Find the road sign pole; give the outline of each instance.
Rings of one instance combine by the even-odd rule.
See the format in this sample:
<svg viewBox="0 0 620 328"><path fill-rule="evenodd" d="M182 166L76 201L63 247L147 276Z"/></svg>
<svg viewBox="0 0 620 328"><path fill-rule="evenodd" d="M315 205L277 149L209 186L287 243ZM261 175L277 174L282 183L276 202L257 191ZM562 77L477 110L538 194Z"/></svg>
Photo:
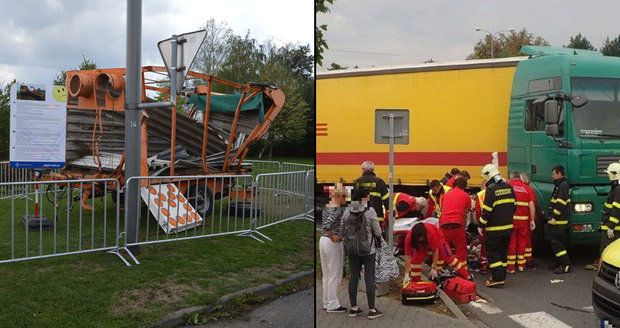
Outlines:
<svg viewBox="0 0 620 328"><path fill-rule="evenodd" d="M126 74L125 113L125 178L128 179L140 175L141 133L140 125L141 121L142 113L139 107L141 90L141 34L142 0L127 0ZM125 206L126 223L126 243L130 244L137 242L137 230L138 210L139 206L135 206L139 200L138 195L138 180L128 184L126 189L127 195ZM136 246L129 249L134 251L139 248Z"/></svg>
<svg viewBox="0 0 620 328"><path fill-rule="evenodd" d="M170 101L173 106L171 109L171 138L170 161L170 176L174 176L175 160L176 134L176 115L177 109L176 105L177 91L177 64L178 48L177 35L172 35L171 42L171 62L174 66L170 67Z"/></svg>
<svg viewBox="0 0 620 328"><path fill-rule="evenodd" d="M391 248L393 245L393 227L394 219L393 215L394 211L393 206L394 190L393 186L394 164L394 139L395 135L394 128L394 114L390 112L389 117L389 172L388 176L389 192L389 203L387 231L388 244Z"/></svg>

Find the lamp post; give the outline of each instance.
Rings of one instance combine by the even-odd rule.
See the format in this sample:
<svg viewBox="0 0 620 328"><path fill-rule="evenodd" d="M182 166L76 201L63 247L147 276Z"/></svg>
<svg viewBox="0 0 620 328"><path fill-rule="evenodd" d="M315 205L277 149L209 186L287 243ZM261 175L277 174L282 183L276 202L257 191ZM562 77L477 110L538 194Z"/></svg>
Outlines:
<svg viewBox="0 0 620 328"><path fill-rule="evenodd" d="M495 58L494 57L494 39L496 34L503 32L514 32L514 28L511 28L507 30L501 30L494 32L476 27L475 30L481 32L479 31L485 32L489 35L491 36L491 59Z"/></svg>

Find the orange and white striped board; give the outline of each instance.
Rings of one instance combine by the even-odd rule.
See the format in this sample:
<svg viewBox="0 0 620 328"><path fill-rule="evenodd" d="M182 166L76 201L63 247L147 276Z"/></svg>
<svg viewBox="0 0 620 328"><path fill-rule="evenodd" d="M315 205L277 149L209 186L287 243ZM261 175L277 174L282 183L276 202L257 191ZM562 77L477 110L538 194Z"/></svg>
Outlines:
<svg viewBox="0 0 620 328"><path fill-rule="evenodd" d="M141 195L143 200L149 207L150 211L166 234L174 233L188 229L198 225L202 224L203 219L195 210L186 198L174 184L169 183L167 184L159 184L141 188Z"/></svg>

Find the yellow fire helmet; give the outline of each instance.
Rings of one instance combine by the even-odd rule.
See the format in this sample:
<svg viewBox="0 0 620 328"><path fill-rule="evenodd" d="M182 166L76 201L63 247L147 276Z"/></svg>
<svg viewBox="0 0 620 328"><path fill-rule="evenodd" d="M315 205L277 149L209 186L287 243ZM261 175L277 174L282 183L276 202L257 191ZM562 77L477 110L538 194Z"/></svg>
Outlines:
<svg viewBox="0 0 620 328"><path fill-rule="evenodd" d="M614 163L610 163L608 167L604 172L608 174L610 180L619 180L620 178L620 163L618 162L612 162Z"/></svg>
<svg viewBox="0 0 620 328"><path fill-rule="evenodd" d="M487 181L489 180L500 173L496 166L492 164L488 164L484 166L482 170L482 176L485 181Z"/></svg>

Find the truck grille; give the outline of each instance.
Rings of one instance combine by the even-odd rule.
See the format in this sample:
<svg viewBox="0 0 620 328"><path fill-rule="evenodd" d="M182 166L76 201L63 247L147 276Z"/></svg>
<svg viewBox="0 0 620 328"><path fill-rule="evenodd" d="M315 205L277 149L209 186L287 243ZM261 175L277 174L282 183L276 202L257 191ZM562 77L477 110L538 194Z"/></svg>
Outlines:
<svg viewBox="0 0 620 328"><path fill-rule="evenodd" d="M601 267L598 274L599 277L613 285L615 284L615 277L619 270L620 269L616 267L609 264L605 262L601 262Z"/></svg>
<svg viewBox="0 0 620 328"><path fill-rule="evenodd" d="M601 155L597 156L597 176L601 176L605 177L608 175L603 171L608 167L610 163L614 162L618 162L620 160L620 156L618 155Z"/></svg>

